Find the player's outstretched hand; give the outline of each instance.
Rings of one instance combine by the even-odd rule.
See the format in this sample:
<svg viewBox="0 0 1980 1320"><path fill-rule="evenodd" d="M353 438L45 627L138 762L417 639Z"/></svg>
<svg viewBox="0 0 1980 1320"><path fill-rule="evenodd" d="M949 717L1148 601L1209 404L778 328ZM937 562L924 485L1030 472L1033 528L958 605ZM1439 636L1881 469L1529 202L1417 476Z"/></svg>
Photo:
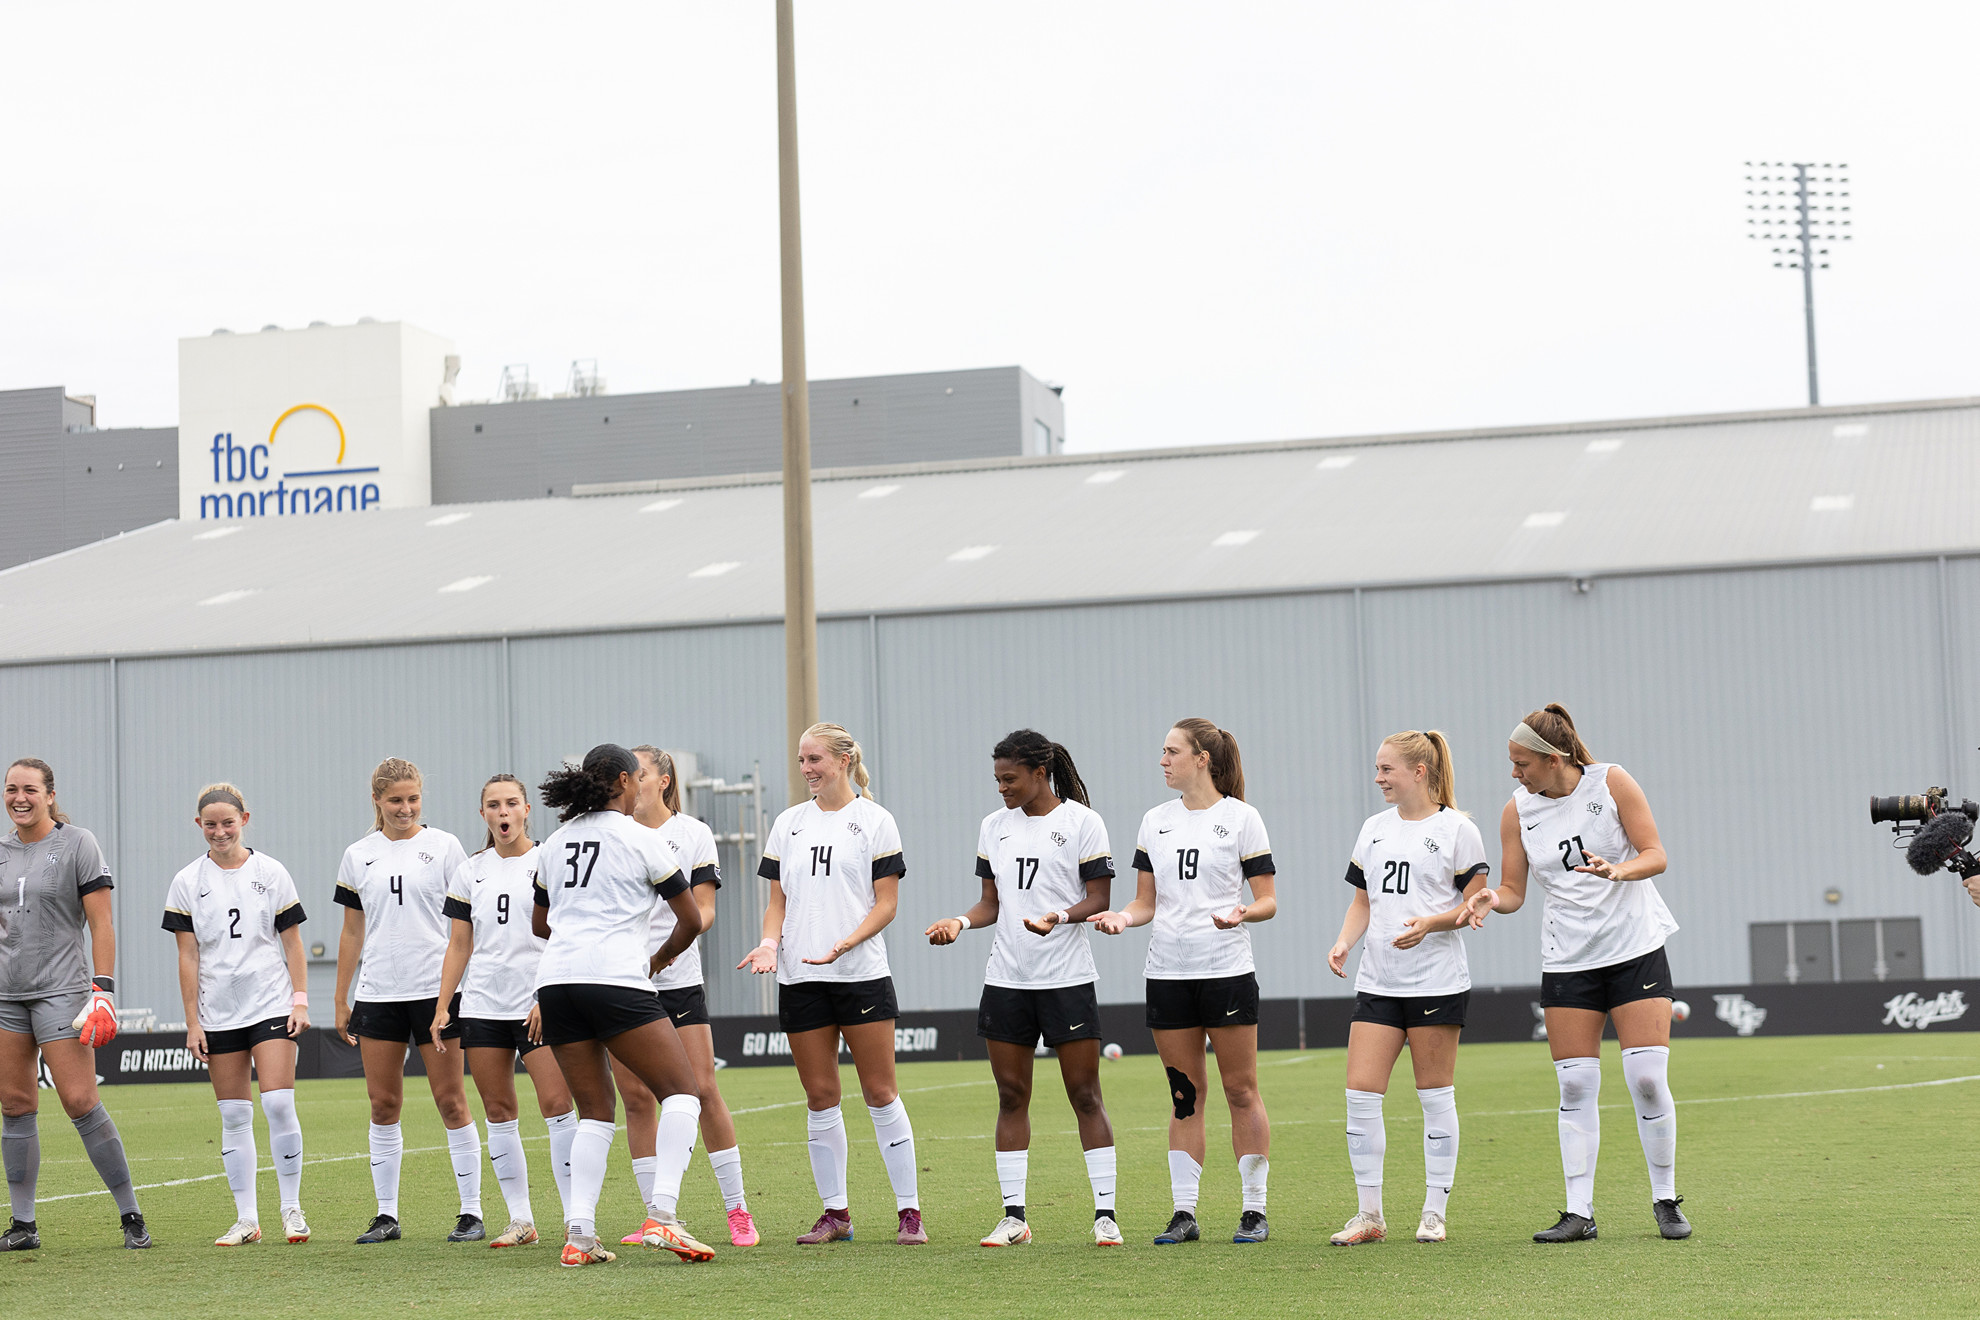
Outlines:
<svg viewBox="0 0 1980 1320"><path fill-rule="evenodd" d="M340 1000L334 1009L334 1031L348 1044L356 1048L358 1041L347 1028L351 1012L349 1004Z"/></svg>
<svg viewBox="0 0 1980 1320"><path fill-rule="evenodd" d="M1060 924L1058 911L1051 911L1038 916L1024 919L1023 924L1026 929L1039 936L1047 935Z"/></svg>
<svg viewBox="0 0 1980 1320"><path fill-rule="evenodd" d="M809 958L801 960L808 965L829 965L835 962L846 952L854 946L854 942L849 939L842 939L833 945L827 957L815 959Z"/></svg>
<svg viewBox="0 0 1980 1320"><path fill-rule="evenodd" d="M187 1031L187 1047L195 1057L203 1061L208 1060L206 1035L202 1027L196 1024L189 1024Z"/></svg>
<svg viewBox="0 0 1980 1320"><path fill-rule="evenodd" d="M1479 890L1466 900L1459 925L1468 925L1474 929L1481 929L1487 913L1497 910L1499 899L1497 889L1486 887Z"/></svg>
<svg viewBox="0 0 1980 1320"><path fill-rule="evenodd" d="M1098 914L1090 919L1100 932L1107 935L1120 935L1129 927L1124 913L1113 911L1107 911Z"/></svg>
<svg viewBox="0 0 1980 1320"><path fill-rule="evenodd" d="M958 939L962 929L961 921L954 917L936 920L925 933L931 945L946 946Z"/></svg>
<svg viewBox="0 0 1980 1320"><path fill-rule="evenodd" d="M1620 879L1616 874L1616 866L1608 861L1596 855L1584 853L1586 864L1573 869L1578 872L1594 875L1600 878L1614 881Z"/></svg>
<svg viewBox="0 0 1980 1320"><path fill-rule="evenodd" d="M1338 977L1344 978L1345 974L1344 967L1346 957L1350 950L1350 946L1344 942L1337 941L1331 948L1327 957L1327 963L1330 970Z"/></svg>
<svg viewBox="0 0 1980 1320"><path fill-rule="evenodd" d="M1226 914L1212 914L1213 925L1220 930L1233 930L1242 924L1248 909L1246 905L1239 904Z"/></svg>
<svg viewBox="0 0 1980 1320"><path fill-rule="evenodd" d="M755 974L766 974L775 972L777 959L776 942L772 940L760 944L751 950L737 966L737 971L746 969Z"/></svg>

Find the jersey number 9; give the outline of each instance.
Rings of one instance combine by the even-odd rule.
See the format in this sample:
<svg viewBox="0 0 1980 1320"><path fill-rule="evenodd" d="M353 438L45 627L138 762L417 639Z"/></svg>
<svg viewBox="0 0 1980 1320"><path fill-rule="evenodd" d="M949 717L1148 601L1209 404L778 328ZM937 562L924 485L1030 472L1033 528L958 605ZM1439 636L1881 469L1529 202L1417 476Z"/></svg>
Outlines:
<svg viewBox="0 0 1980 1320"><path fill-rule="evenodd" d="M510 916L510 896L505 893L499 895L496 902L497 918L497 924L507 924Z"/></svg>

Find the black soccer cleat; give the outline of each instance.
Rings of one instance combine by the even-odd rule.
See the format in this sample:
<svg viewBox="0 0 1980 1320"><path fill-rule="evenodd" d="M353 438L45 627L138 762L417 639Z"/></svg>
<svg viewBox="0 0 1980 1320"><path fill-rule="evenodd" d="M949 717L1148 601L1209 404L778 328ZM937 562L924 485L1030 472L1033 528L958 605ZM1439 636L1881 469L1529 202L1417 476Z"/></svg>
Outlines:
<svg viewBox="0 0 1980 1320"><path fill-rule="evenodd" d="M1240 1224L1232 1239L1234 1244L1246 1244L1265 1242L1269 1237L1269 1226L1264 1212L1247 1210L1241 1214Z"/></svg>
<svg viewBox="0 0 1980 1320"><path fill-rule="evenodd" d="M383 1242L401 1240L401 1228L399 1222L395 1217L381 1214L375 1217L365 1232L354 1241L359 1245L377 1244Z"/></svg>
<svg viewBox="0 0 1980 1320"><path fill-rule="evenodd" d="M0 1251L18 1251L39 1249L42 1245L38 1233L37 1222L32 1220L24 1222L14 1219L4 1234L0 1234Z"/></svg>
<svg viewBox="0 0 1980 1320"><path fill-rule="evenodd" d="M1597 1228L1594 1219L1563 1210L1558 1222L1552 1228L1532 1235L1535 1243L1560 1243L1597 1239Z"/></svg>
<svg viewBox="0 0 1980 1320"><path fill-rule="evenodd" d="M483 1240L486 1236L484 1222L479 1216L464 1213L458 1216L456 1227L447 1235L447 1242L457 1243Z"/></svg>
<svg viewBox="0 0 1980 1320"><path fill-rule="evenodd" d="M1653 1204L1653 1211L1661 1236L1670 1240L1682 1240L1691 1236L1692 1228L1687 1219L1678 1208L1684 1199L1680 1196L1672 1199L1657 1200Z"/></svg>
<svg viewBox="0 0 1980 1320"><path fill-rule="evenodd" d="M1190 1211L1177 1210L1166 1228L1153 1239L1154 1245L1169 1245L1199 1240L1200 1230L1197 1220Z"/></svg>
<svg viewBox="0 0 1980 1320"><path fill-rule="evenodd" d="M124 1240L123 1244L126 1249L148 1249L154 1245L153 1240L148 1232L142 1212L133 1211L122 1215L120 1221Z"/></svg>

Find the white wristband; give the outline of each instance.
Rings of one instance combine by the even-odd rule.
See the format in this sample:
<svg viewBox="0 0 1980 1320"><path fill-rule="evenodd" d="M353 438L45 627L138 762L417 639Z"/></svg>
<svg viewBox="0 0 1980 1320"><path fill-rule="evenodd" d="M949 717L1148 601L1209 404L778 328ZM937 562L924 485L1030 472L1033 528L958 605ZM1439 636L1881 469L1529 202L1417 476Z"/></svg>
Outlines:
<svg viewBox="0 0 1980 1320"><path fill-rule="evenodd" d="M960 924L962 930L966 931L972 928L972 924L966 915L959 915L956 919Z"/></svg>
<svg viewBox="0 0 1980 1320"><path fill-rule="evenodd" d="M1059 924L1071 924L1071 921L1068 910L1062 910L1055 914L1058 920Z"/></svg>

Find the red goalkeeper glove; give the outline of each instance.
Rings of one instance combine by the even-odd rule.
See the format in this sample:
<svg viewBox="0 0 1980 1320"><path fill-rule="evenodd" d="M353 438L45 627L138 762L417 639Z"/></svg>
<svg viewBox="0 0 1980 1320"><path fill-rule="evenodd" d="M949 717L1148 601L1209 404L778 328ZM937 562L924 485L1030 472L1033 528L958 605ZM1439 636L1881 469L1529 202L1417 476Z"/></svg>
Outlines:
<svg viewBox="0 0 1980 1320"><path fill-rule="evenodd" d="M95 977L90 997L71 1025L79 1029L81 1042L92 1048L107 1044L117 1036L118 1028L112 981L109 977Z"/></svg>

